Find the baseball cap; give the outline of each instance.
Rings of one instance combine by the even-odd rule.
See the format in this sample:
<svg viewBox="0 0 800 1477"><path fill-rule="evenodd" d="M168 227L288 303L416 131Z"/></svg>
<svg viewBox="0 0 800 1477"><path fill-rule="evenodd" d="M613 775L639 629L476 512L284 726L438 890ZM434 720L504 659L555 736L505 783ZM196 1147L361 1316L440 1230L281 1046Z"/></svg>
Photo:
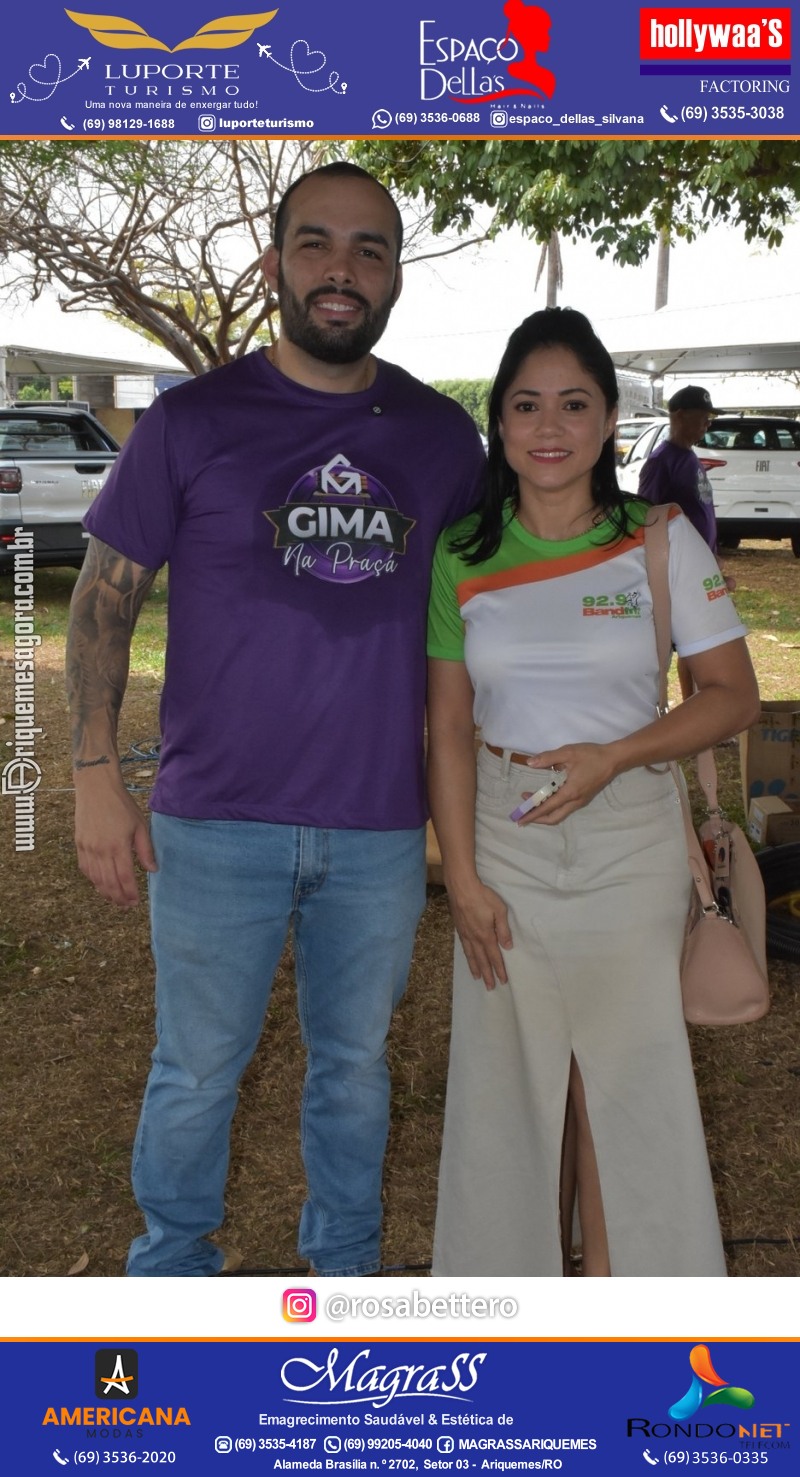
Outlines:
<svg viewBox="0 0 800 1477"><path fill-rule="evenodd" d="M674 393L667 403L669 412L685 410L704 410L710 413L714 413L714 409L709 392L704 388L692 385L688 385Z"/></svg>

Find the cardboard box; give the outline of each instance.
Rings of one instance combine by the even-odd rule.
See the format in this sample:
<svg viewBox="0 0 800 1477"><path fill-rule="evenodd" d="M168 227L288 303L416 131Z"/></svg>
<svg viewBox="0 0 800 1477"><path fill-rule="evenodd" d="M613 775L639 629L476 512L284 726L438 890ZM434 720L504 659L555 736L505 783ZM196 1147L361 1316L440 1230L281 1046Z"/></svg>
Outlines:
<svg viewBox="0 0 800 1477"><path fill-rule="evenodd" d="M776 796L767 796L751 801L748 816L748 833L757 845L768 846L782 845L800 841L800 802L789 803Z"/></svg>
<svg viewBox="0 0 800 1477"><path fill-rule="evenodd" d="M752 799L770 796L775 796L787 801L800 800L800 698L762 703L760 721L740 736L740 757L744 808L747 815Z"/></svg>

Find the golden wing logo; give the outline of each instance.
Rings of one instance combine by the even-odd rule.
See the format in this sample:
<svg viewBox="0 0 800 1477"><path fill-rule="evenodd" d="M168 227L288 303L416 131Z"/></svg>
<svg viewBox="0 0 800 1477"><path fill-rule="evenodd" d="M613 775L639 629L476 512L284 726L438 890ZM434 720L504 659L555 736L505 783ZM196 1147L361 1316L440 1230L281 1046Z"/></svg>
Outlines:
<svg viewBox="0 0 800 1477"><path fill-rule="evenodd" d="M124 17L83 13L66 10L66 15L77 25L87 30L95 41L104 46L119 49L156 49L168 52L176 52L186 49L230 49L244 43L252 37L255 31L270 22L277 13L277 9L267 12L254 14L222 17L209 22L194 34L173 47L149 35L142 26Z"/></svg>

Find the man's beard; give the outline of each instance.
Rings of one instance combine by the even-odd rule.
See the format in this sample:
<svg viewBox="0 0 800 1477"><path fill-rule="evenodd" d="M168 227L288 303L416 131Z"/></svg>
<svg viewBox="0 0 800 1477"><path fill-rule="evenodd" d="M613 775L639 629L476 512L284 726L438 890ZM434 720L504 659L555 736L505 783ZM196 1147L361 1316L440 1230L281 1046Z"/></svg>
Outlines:
<svg viewBox="0 0 800 1477"><path fill-rule="evenodd" d="M323 362L336 364L349 364L366 357L385 331L394 302L394 288L384 302L373 308L363 296L351 289L330 287L313 291L302 301L291 291L279 267L278 280L278 293L282 332L297 347L314 358ZM333 294L354 301L363 310L357 326L336 325L320 326L312 320L310 310L314 301L328 297Z"/></svg>

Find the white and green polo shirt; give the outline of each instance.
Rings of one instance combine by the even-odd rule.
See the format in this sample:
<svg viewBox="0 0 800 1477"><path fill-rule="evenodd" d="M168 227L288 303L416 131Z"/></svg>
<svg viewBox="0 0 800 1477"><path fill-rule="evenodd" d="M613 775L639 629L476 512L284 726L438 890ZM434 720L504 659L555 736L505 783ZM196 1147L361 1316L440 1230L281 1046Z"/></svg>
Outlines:
<svg viewBox="0 0 800 1477"><path fill-rule="evenodd" d="M620 540L608 522L575 539L550 542L534 537L514 517L507 526L495 556L471 567L448 544L476 524L474 513L440 536L434 560L428 636L428 656L465 662L475 691L474 716L486 742L530 754L575 742L612 742L652 722L658 691L658 670L651 598L646 576L642 521L650 506L633 508L634 531ZM680 656L691 656L745 635L713 554L683 514L676 510L669 521L673 642Z"/></svg>

